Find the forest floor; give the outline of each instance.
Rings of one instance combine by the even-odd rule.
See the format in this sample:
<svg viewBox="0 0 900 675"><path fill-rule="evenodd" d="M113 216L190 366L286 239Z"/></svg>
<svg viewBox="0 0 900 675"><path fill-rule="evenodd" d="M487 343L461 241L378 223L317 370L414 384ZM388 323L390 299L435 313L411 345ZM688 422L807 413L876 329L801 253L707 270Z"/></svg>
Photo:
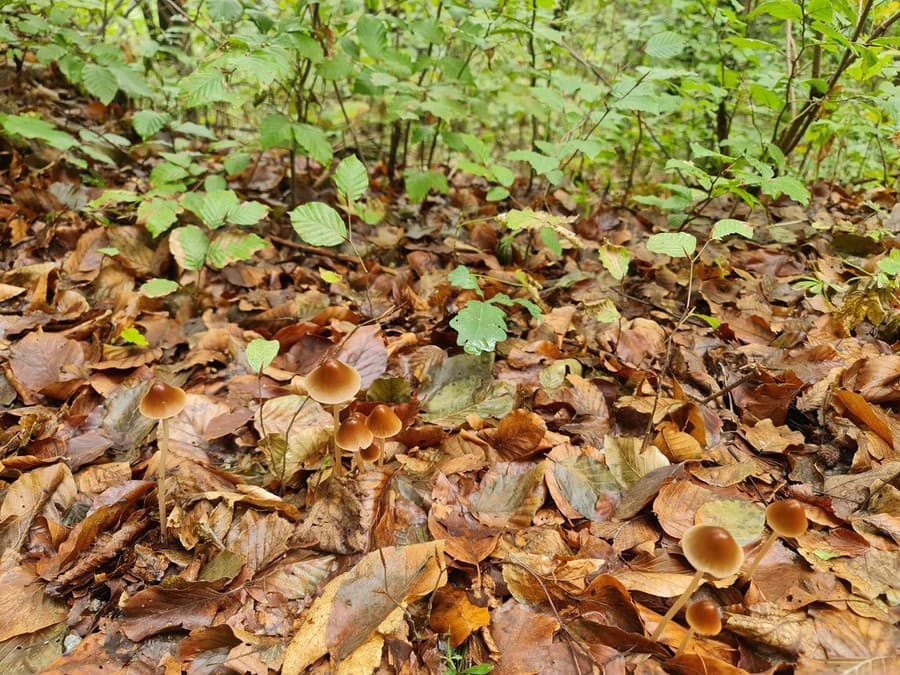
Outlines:
<svg viewBox="0 0 900 675"><path fill-rule="evenodd" d="M687 227L705 242L712 221L731 216L754 223L755 238L709 242L694 260L651 253L646 238L666 225L664 215L596 201L585 210L566 187L525 195L520 180L516 207L553 214L563 233L561 254L525 231L510 239L478 178L453 174L449 194L414 205L374 167L367 203L386 215L378 225L353 224L354 250L308 247L291 231L287 156L270 150L228 186L273 209L256 231L271 244L251 260L193 274L175 268L165 235L155 239L127 212L106 225L87 204L103 192L54 150L0 138L0 416L0 609L0 671L9 673L444 672L555 673L897 672L900 616L900 325L897 290L875 288L872 272L899 242L900 214L896 193L886 189L859 194L819 182L808 207L783 199L751 213L722 198ZM386 441L383 466L345 457L343 475L336 477L330 458L332 413L305 397L303 377L330 355L359 370L364 391L340 414L369 413L378 402L390 404L403 421L403 431ZM722 633L689 639L681 614L653 642L648 636L694 576L680 549L681 535L698 522L721 525L745 548L744 574L705 580L696 595L722 607ZM465 354L448 322L467 302L500 293L537 303L544 317L508 306L508 337L491 354ZM169 425L167 538L157 518L158 425L139 413L139 403L155 377L187 390L186 408ZM31 98L61 124L129 136L128 119L49 87L15 89L5 78L5 94ZM745 575L766 536L765 507L785 497L800 501L810 524L805 534L776 542L749 580ZM152 165L133 152L114 166L94 166L106 189L145 186ZM334 201L329 177L303 169L293 192L302 200ZM257 337L279 341L279 353L258 377L248 363L246 346ZM602 243L624 247L631 260L619 281L597 254ZM180 281L175 294L148 298L139 287L154 276ZM480 291L453 287L447 274L462 264L477 276ZM210 170L221 170L216 153L205 153Z"/></svg>

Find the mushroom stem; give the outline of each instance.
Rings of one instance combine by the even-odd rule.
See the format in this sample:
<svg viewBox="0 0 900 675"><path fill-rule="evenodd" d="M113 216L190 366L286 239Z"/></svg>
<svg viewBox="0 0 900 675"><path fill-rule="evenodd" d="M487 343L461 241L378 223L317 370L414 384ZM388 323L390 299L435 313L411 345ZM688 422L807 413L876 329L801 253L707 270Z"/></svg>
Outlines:
<svg viewBox="0 0 900 675"><path fill-rule="evenodd" d="M772 547L779 535L774 531L772 531L761 547L756 557L744 575L747 580L751 580L752 576L763 559Z"/></svg>
<svg viewBox="0 0 900 675"><path fill-rule="evenodd" d="M158 434L159 457L158 462L158 485L157 489L159 514L162 544L167 544L166 505L166 464L168 451L169 429L169 418L160 420L160 428Z"/></svg>
<svg viewBox="0 0 900 675"><path fill-rule="evenodd" d="M382 467L384 462L385 442L385 438L379 438L380 455L377 462L377 467Z"/></svg>
<svg viewBox="0 0 900 675"><path fill-rule="evenodd" d="M685 637L679 647L675 655L675 659L679 657L684 653L686 647L695 634L695 629L691 626L688 631Z"/></svg>
<svg viewBox="0 0 900 675"><path fill-rule="evenodd" d="M338 404L332 405L334 431L332 440L333 446L334 467L333 474L336 478L342 475L341 450L337 443L337 434L340 424L340 409Z"/></svg>
<svg viewBox="0 0 900 675"><path fill-rule="evenodd" d="M702 570L697 570L687 588L671 607L659 623L651 637L650 640L656 642L662 633L665 627L685 604L701 584L704 573Z"/></svg>

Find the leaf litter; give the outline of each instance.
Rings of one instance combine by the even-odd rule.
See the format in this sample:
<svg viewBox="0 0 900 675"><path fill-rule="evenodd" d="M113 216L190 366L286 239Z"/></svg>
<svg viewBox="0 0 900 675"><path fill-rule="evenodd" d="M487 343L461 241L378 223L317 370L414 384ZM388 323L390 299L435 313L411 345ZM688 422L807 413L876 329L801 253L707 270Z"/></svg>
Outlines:
<svg viewBox="0 0 900 675"><path fill-rule="evenodd" d="M802 227L787 241L711 242L692 264L647 249L649 215L618 209L603 233L567 212L564 199L534 200L533 209L558 215L565 246L555 250L523 233L516 235L517 265L502 265L493 250L506 225L463 184L384 225L356 223L368 269L364 273L354 255L292 246L287 219L271 215L258 226L271 243L253 265L241 262L178 279L184 286L171 295L137 292L153 276L177 273L164 243L131 222L106 227L50 198L53 182L73 179L59 164L29 174L24 149L4 143L30 206L5 228L0 294L1 448L0 666L6 672L326 672L444 672L447 643L501 673L892 672L900 639L900 369L895 302L880 314L864 291L828 297L805 293L795 282L815 269L834 283L846 281L835 236ZM647 637L694 575L678 544L686 529L701 522L728 528L752 562L766 535L764 507L782 497L800 500L811 526L803 536L777 541L752 577L704 581L696 595L723 608L723 633L690 639L680 614L654 643ZM332 411L307 398L302 378L329 355L357 368L365 391L339 411L340 419L389 403L404 423L400 433L385 441L385 458L336 479L331 463ZM155 517L157 450L153 423L138 414L138 402L155 376L177 382L189 392L186 409L172 420L169 466L170 512L164 525ZM876 218L865 199L821 186L810 209L864 227ZM468 302L492 311L489 332L474 335L496 353L466 354L457 345L454 318ZM255 183L245 197L277 204L288 190L283 180ZM798 207L786 199L766 205L773 224L792 219ZM252 341L267 340L273 352L264 367L247 356ZM455 287L449 274L462 264L480 276ZM392 186L375 180L369 190L389 206ZM118 337L131 328L147 343L127 345ZM262 154L255 172L272 171L272 154ZM124 168L111 182L141 180ZM526 311L526 300L545 309L541 319Z"/></svg>

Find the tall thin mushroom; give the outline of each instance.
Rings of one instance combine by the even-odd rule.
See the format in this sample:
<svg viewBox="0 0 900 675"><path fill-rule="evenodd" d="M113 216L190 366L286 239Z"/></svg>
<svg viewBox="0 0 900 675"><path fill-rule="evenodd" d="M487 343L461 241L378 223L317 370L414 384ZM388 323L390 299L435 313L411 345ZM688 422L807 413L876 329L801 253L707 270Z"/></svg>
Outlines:
<svg viewBox="0 0 900 675"><path fill-rule="evenodd" d="M361 377L356 369L333 358L328 358L305 377L304 384L310 396L320 404L331 406L333 415L333 436L334 476L340 476L343 471L341 460L341 449L337 443L337 434L340 427L340 410L357 395L361 387Z"/></svg>
<svg viewBox="0 0 900 675"><path fill-rule="evenodd" d="M140 412L146 417L159 421L158 444L160 454L158 462L158 503L162 542L167 544L166 509L166 467L169 438L169 422L171 418L179 414L185 407L186 397L184 390L179 387L169 385L160 381L153 383L141 400L139 406Z"/></svg>
<svg viewBox="0 0 900 675"><path fill-rule="evenodd" d="M703 524L690 527L684 534L681 541L682 550L689 563L695 568L696 572L688 586L659 623L651 637L652 641L657 641L666 626L699 587L705 574L718 578L726 577L738 572L744 560L744 552L727 530L721 527Z"/></svg>
<svg viewBox="0 0 900 675"><path fill-rule="evenodd" d="M778 537L787 537L796 538L805 533L808 528L808 521L803 504L793 498L780 501L775 501L766 508L766 520L769 527L772 531L761 547L753 562L746 572L746 579L750 580L759 565Z"/></svg>

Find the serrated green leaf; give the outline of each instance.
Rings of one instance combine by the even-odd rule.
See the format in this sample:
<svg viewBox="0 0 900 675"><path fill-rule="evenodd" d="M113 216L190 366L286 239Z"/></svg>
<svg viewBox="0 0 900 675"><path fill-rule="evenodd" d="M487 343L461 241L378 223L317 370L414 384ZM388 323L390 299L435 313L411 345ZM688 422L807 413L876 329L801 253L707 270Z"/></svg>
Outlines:
<svg viewBox="0 0 900 675"><path fill-rule="evenodd" d="M268 207L260 202L254 201L244 202L239 204L229 212L226 221L234 225L241 226L251 226L256 224L265 216L268 211Z"/></svg>
<svg viewBox="0 0 900 675"><path fill-rule="evenodd" d="M305 242L314 246L338 246L347 239L348 233L346 226L339 215L332 207L320 202L312 202L299 206L290 212L291 224L295 231Z"/></svg>
<svg viewBox="0 0 900 675"><path fill-rule="evenodd" d="M161 198L151 198L140 203L137 212L137 219L139 223L143 223L153 237L157 237L166 231L176 222L180 208L175 201Z"/></svg>
<svg viewBox="0 0 900 675"><path fill-rule="evenodd" d="M318 162L324 166L329 165L333 158L333 153L331 145L326 134L320 129L312 125L299 123L292 125L292 132L294 140L298 146Z"/></svg>
<svg viewBox="0 0 900 675"><path fill-rule="evenodd" d="M249 166L251 159L250 153L238 151L231 154L223 160L223 167L228 175L235 175L241 173Z"/></svg>
<svg viewBox="0 0 900 675"><path fill-rule="evenodd" d="M551 227L544 227L539 230L539 235L542 242L557 256L561 256L563 251L561 243L557 234Z"/></svg>
<svg viewBox="0 0 900 675"><path fill-rule="evenodd" d="M224 225L230 212L238 206L237 194L230 190L218 190L205 193L198 206L189 202L184 202L184 207L193 210L209 228L215 229Z"/></svg>
<svg viewBox="0 0 900 675"><path fill-rule="evenodd" d="M363 14L359 19L357 23L357 33L360 43L369 55L376 59L380 58L384 49L387 45L387 31L382 21L377 17L370 14Z"/></svg>
<svg viewBox="0 0 900 675"><path fill-rule="evenodd" d="M209 140L216 140L216 136L207 126L191 122L183 122L173 127L173 131L189 136L208 139Z"/></svg>
<svg viewBox="0 0 900 675"><path fill-rule="evenodd" d="M243 8L241 4L238 0L207 0L207 5L210 18L214 21L233 22L238 20L241 16L243 12Z"/></svg>
<svg viewBox="0 0 900 675"><path fill-rule="evenodd" d="M480 289L477 278L467 267L460 265L453 269L448 275L448 281L453 285L461 289L474 290L480 291Z"/></svg>
<svg viewBox="0 0 900 675"><path fill-rule="evenodd" d="M263 119L260 128L260 138L263 150L274 148L289 148L293 147L294 139L294 134L290 120L282 114L272 114Z"/></svg>
<svg viewBox="0 0 900 675"><path fill-rule="evenodd" d="M169 240L170 251L178 264L185 269L197 271L203 267L209 247L209 240L205 232L199 227L191 225L178 228L171 233Z"/></svg>
<svg viewBox="0 0 900 675"><path fill-rule="evenodd" d="M661 233L653 235L647 240L647 247L651 252L663 254L673 257L686 257L691 255L695 252L697 242L696 237L688 233L680 232L673 232L671 233Z"/></svg>
<svg viewBox="0 0 900 675"><path fill-rule="evenodd" d="M350 155L340 162L335 172L335 182L338 189L348 201L355 202L367 192L369 185L368 173L365 166L356 155Z"/></svg>
<svg viewBox="0 0 900 675"><path fill-rule="evenodd" d="M135 113L132 117L132 125L136 133L144 140L152 136L162 129L168 124L170 117L167 113L162 113L149 110L143 110Z"/></svg>
<svg viewBox="0 0 900 675"><path fill-rule="evenodd" d="M485 200L489 202L502 201L506 199L510 196L510 192L506 188L499 186L494 186L485 194Z"/></svg>
<svg viewBox="0 0 900 675"><path fill-rule="evenodd" d="M155 278L144 283L140 288L140 292L144 295L150 297L162 297L170 294L178 290L179 286L176 282L167 279Z"/></svg>
<svg viewBox="0 0 900 675"><path fill-rule="evenodd" d="M711 237L714 239L719 240L731 235L735 234L748 239L752 239L754 234L753 226L746 222L735 219L723 219L716 222L712 230Z"/></svg>
<svg viewBox="0 0 900 675"><path fill-rule="evenodd" d="M621 281L627 274L631 259L627 249L624 247L606 243L599 247L598 251L601 262L603 266L617 281Z"/></svg>
<svg viewBox="0 0 900 675"><path fill-rule="evenodd" d="M252 372L256 373L260 373L271 364L280 351L280 344L278 340L253 339L247 346L246 351L247 360Z"/></svg>
<svg viewBox="0 0 900 675"><path fill-rule="evenodd" d="M190 174L186 169L171 162L166 161L154 167L150 175L150 179L152 187L158 187L162 185L179 183Z"/></svg>
<svg viewBox="0 0 900 675"><path fill-rule="evenodd" d="M210 70L206 71L196 71L182 80L179 88L179 92L183 105L187 108L209 105L216 102L227 101L232 97L227 90L224 74L217 70Z"/></svg>
<svg viewBox="0 0 900 675"><path fill-rule="evenodd" d="M66 150L77 144L77 140L69 134L59 130L53 125L38 118L24 115L6 115L1 117L3 127L8 134L15 134L27 138L43 141L49 145L60 150Z"/></svg>
<svg viewBox="0 0 900 675"><path fill-rule="evenodd" d="M133 327L128 327L120 332L118 338L125 342L139 346L146 346L149 344L146 338L140 331Z"/></svg>
<svg viewBox="0 0 900 675"><path fill-rule="evenodd" d="M119 89L118 83L115 76L108 67L90 63L85 65L82 71L82 82L88 93L96 98L106 106L112 101Z"/></svg>
<svg viewBox="0 0 900 675"><path fill-rule="evenodd" d="M407 170L404 176L405 186L408 198L413 203L418 203L424 200L430 191L434 190L444 194L449 193L449 185L446 176L442 173L438 171L427 171Z"/></svg>
<svg viewBox="0 0 900 675"><path fill-rule="evenodd" d="M669 59L681 53L687 43L687 39L678 33L671 31L666 31L656 34L649 38L645 45L645 51L648 55L656 58Z"/></svg>
<svg viewBox="0 0 900 675"><path fill-rule="evenodd" d="M235 262L250 260L254 253L266 247L268 243L256 234L245 234L238 232L223 232L209 246L206 256L206 262L215 269L220 269Z"/></svg>
<svg viewBox="0 0 900 675"><path fill-rule="evenodd" d="M503 310L493 304L471 299L461 311L450 321L450 325L458 334L457 344L462 347L466 353L475 354L494 351L497 343L507 339L506 324L506 316Z"/></svg>
<svg viewBox="0 0 900 675"><path fill-rule="evenodd" d="M877 264L878 269L890 276L900 276L900 249L895 248L891 252L889 257L879 260Z"/></svg>
<svg viewBox="0 0 900 675"><path fill-rule="evenodd" d="M526 309L533 318L543 318L543 312L539 306L532 301L522 298L515 298L512 303L517 304Z"/></svg>
<svg viewBox="0 0 900 675"><path fill-rule="evenodd" d="M789 176L779 176L772 178L763 180L760 184L761 190L766 194L775 198L783 194L799 202L804 205L808 204L810 199L810 193L802 182L796 178Z"/></svg>

